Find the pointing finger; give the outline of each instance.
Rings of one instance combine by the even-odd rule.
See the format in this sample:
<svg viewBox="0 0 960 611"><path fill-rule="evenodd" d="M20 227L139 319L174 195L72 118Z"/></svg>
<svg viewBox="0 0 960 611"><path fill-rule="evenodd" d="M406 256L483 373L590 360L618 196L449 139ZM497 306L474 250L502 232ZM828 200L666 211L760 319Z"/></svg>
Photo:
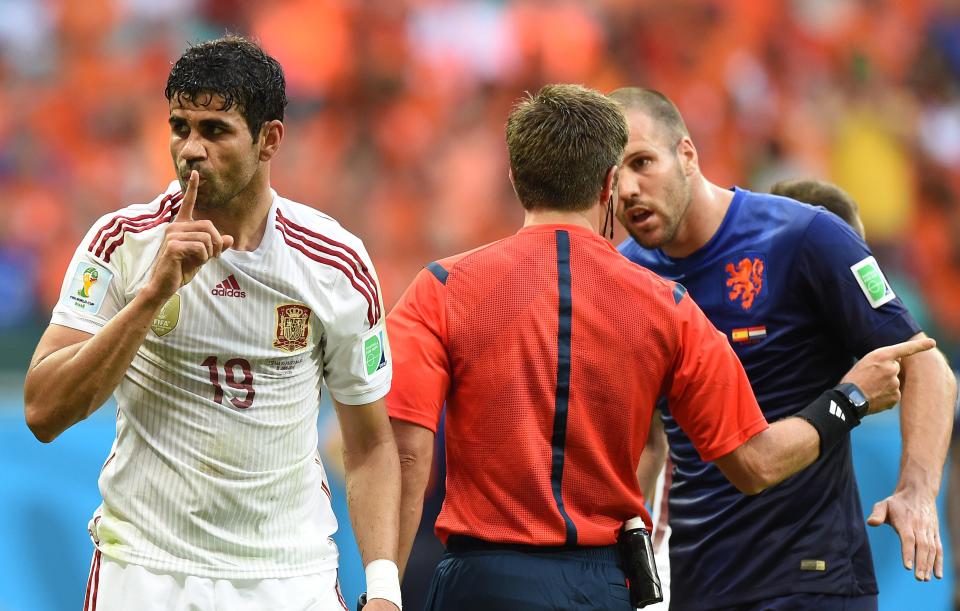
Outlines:
<svg viewBox="0 0 960 611"><path fill-rule="evenodd" d="M190 175L184 195L180 205L180 208L174 222L188 221L193 219L193 213L198 189L199 179L199 174L196 170L192 170Z"/></svg>
<svg viewBox="0 0 960 611"><path fill-rule="evenodd" d="M936 341L932 338L924 338L916 339L885 347L879 350L883 350L883 357L891 359L899 359L910 356L917 353L932 349L936 346Z"/></svg>

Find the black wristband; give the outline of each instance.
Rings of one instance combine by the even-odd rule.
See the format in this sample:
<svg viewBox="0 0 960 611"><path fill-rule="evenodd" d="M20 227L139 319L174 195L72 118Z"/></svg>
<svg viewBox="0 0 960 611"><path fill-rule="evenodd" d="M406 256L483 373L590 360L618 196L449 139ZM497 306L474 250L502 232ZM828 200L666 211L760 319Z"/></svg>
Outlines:
<svg viewBox="0 0 960 611"><path fill-rule="evenodd" d="M855 408L843 393L835 389L829 389L802 410L796 414L810 423L817 431L820 437L820 457L824 456L831 448L846 437L850 430L860 424L860 419Z"/></svg>

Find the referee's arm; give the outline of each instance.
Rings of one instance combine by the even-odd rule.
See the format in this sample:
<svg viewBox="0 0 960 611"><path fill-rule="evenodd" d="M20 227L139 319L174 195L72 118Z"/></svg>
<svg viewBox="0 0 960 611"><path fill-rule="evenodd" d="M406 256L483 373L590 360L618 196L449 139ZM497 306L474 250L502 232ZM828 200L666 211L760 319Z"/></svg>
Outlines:
<svg viewBox="0 0 960 611"><path fill-rule="evenodd" d="M398 564L402 581L406 566L421 519L425 493L431 471L434 449L434 432L427 428L404 420L393 418L391 421L399 455L401 471L401 486L399 530Z"/></svg>

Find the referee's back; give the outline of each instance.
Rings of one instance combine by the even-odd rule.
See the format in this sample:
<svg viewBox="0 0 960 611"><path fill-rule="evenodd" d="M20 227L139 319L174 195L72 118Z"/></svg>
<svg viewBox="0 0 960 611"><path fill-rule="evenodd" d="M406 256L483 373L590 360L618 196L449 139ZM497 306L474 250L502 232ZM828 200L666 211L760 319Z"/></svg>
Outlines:
<svg viewBox="0 0 960 611"><path fill-rule="evenodd" d="M566 224L528 226L504 240L430 264L421 272L388 319L389 338L394 347L394 386L387 402L391 416L435 430L444 401L446 405L447 496L435 528L444 543L453 534L492 542L541 546L600 546L613 544L624 521L639 514L650 524L635 473L657 397L668 396L676 419L686 427L705 461L722 456L765 427L743 371L724 338L711 326L681 286L664 280L623 258L604 238L582 226Z"/></svg>

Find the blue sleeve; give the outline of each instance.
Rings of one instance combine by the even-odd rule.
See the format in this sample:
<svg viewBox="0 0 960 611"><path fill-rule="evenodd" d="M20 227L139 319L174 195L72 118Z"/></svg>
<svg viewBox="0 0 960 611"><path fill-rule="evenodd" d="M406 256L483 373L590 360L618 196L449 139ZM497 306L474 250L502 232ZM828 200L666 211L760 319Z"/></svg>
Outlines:
<svg viewBox="0 0 960 611"><path fill-rule="evenodd" d="M920 332L920 328L902 302L893 292L863 239L838 217L821 211L817 212L807 229L798 253L795 269L799 276L798 286L800 291L796 298L812 303L819 316L852 354L859 357L876 348L904 341Z"/></svg>

